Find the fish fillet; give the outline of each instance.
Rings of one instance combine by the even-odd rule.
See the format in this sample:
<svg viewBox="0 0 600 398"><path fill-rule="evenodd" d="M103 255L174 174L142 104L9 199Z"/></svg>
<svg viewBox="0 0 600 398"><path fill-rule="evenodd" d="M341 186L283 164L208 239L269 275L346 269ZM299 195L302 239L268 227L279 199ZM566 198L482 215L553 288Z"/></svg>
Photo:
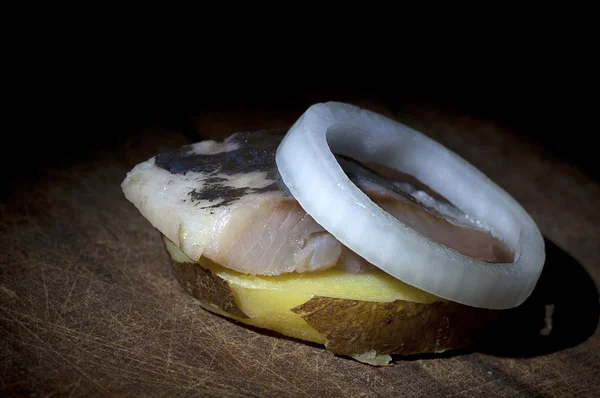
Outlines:
<svg viewBox="0 0 600 398"><path fill-rule="evenodd" d="M235 133L220 143L210 140L184 146L156 156L135 166L121 183L124 194L149 222L196 262L203 256L228 268L248 274L275 275L292 272L310 272L336 267L352 272L367 272L375 268L342 244L307 214L290 194L279 177L275 160L276 149L283 136L281 132ZM358 187L376 203L395 217L423 235L461 253L484 261L501 262L512 261L511 255L505 245L490 234L465 221L465 215L451 205L433 197L406 182L390 180L359 164L339 157L340 164Z"/></svg>

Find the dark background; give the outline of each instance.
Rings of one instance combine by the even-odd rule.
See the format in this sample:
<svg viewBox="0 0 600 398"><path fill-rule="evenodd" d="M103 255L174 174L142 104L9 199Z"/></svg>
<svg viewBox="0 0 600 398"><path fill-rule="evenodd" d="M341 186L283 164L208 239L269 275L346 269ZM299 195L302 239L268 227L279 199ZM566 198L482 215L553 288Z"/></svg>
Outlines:
<svg viewBox="0 0 600 398"><path fill-rule="evenodd" d="M395 69L395 64L384 70L373 68L349 72L335 68L287 70L285 63L272 65L268 70L204 69L200 62L196 73L179 74L177 70L121 65L107 69L97 68L44 74L35 77L35 82L18 93L26 102L23 113L18 114L17 127L7 140L15 150L5 151L2 161L4 166L19 163L13 176L23 176L50 164L66 164L84 159L90 151L105 149L117 151L125 138L149 128L168 132L181 131L192 140L197 136L195 116L217 109L226 117L238 117L240 113L266 112L293 120L310 104L321 101L372 102L396 108L415 104L477 117L498 123L513 133L537 144L548 156L562 158L578 168L591 178L598 179L600 173L595 165L597 125L595 119L595 77L584 63L570 63L566 67L550 60L538 60L532 63L518 62L491 66L489 61L473 64L468 68L431 64L429 70L410 71ZM27 148L28 159L19 161L19 148Z"/></svg>

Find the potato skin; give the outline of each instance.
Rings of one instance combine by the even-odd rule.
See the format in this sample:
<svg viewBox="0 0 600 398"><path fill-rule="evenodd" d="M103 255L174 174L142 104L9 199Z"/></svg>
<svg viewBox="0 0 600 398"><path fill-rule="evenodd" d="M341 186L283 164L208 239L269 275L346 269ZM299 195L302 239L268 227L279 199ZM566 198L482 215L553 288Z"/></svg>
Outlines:
<svg viewBox="0 0 600 398"><path fill-rule="evenodd" d="M376 302L315 296L304 303L289 310L304 318L307 323L324 337L326 349L337 355L355 356L374 351L379 355L408 355L439 352L466 347L477 342L493 324L500 312L470 307L452 302L442 301L426 304L400 300L392 302ZM174 277L189 295L201 301L206 308L216 307L216 312L241 321L248 316L237 306L232 288L226 280L197 264L192 262L181 263L171 259Z"/></svg>
<svg viewBox="0 0 600 398"><path fill-rule="evenodd" d="M248 317L236 304L234 295L230 287L228 282L206 269L195 263L182 263L171 260L172 270L174 277L189 295L199 300L213 305L227 313L242 318Z"/></svg>
<svg viewBox="0 0 600 398"><path fill-rule="evenodd" d="M407 355L437 352L466 347L477 342L496 317L497 312L469 307L452 302L437 302L430 304L424 304L400 300L386 303L380 303L315 296L304 304L291 310L300 315L311 326L325 336L327 349L337 354L351 356L373 350L380 354L390 354Z"/></svg>

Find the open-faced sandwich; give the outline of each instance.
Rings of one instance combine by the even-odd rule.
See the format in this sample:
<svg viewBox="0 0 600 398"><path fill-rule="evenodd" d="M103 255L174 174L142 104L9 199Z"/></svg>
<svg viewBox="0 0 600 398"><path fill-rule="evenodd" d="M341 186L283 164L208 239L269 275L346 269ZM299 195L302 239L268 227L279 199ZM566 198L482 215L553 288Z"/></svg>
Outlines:
<svg viewBox="0 0 600 398"><path fill-rule="evenodd" d="M388 365L392 354L404 355L439 352L464 347L479 340L492 325L498 311L518 306L530 295L540 275L545 257L543 237L532 219L512 197L466 161L423 134L382 115L344 103L332 102L310 106L288 131L239 132L221 142L203 141L152 157L129 172L122 185L125 196L160 233L172 262L173 274L185 290L206 309L235 320L303 340L324 344L329 351L375 365Z"/></svg>

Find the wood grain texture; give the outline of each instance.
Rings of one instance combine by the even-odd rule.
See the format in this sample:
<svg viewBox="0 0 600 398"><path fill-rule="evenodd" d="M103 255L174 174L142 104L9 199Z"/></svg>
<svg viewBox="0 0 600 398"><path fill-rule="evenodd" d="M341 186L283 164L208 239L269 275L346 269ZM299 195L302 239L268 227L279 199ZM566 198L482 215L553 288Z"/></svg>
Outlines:
<svg viewBox="0 0 600 398"><path fill-rule="evenodd" d="M600 341L598 329L598 285L600 281L600 213L600 186L560 160L548 158L540 148L498 125L478 119L418 107L394 109L381 104L370 108L398 117L461 154L515 196L533 216L546 237L548 258L542 279L530 301L512 313L490 342L470 350L429 356L397 358L393 367L375 368L329 354L325 349L240 325L206 311L195 304L174 279L158 233L123 196L119 186L129 168L157 153L187 143L190 139L221 138L235 131L284 126L303 111L297 108L282 116L263 111L225 119L228 110L208 111L194 118L198 134L167 134L145 130L143 135L128 135L114 151L97 151L70 167L49 167L13 185L1 198L0 217L0 394L7 396L183 396L246 397L513 396L600 396Z"/></svg>

